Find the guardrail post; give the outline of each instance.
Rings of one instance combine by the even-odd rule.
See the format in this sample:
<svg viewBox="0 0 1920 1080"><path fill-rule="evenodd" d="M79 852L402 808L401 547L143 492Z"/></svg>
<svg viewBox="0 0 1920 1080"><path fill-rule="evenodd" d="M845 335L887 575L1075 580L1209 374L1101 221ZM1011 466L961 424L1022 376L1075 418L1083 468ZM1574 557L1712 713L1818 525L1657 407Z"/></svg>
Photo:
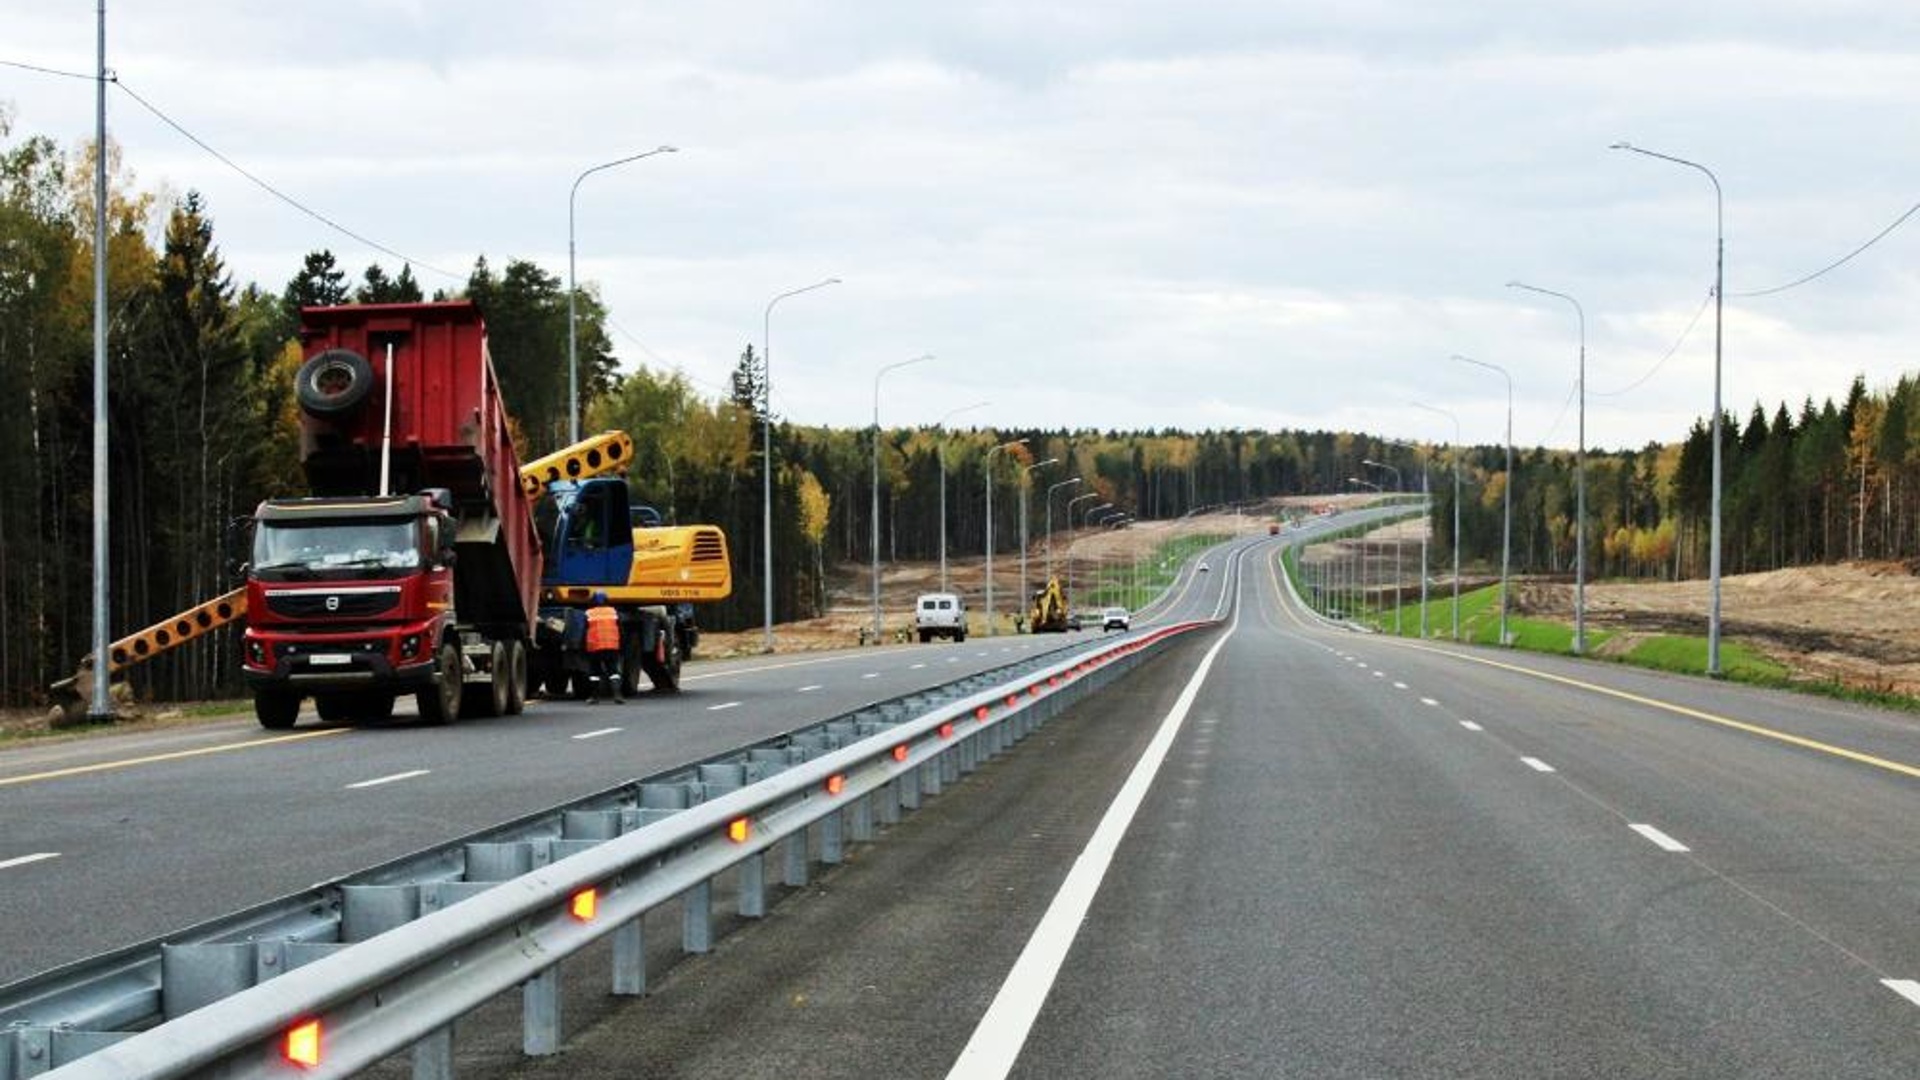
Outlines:
<svg viewBox="0 0 1920 1080"><path fill-rule="evenodd" d="M413 1080L453 1080L453 1030L450 1025L439 1029L414 1044L411 1056Z"/></svg>
<svg viewBox="0 0 1920 1080"><path fill-rule="evenodd" d="M797 888L807 886L810 878L808 828L803 826L788 837L783 845L785 854L784 867L784 882L787 886Z"/></svg>
<svg viewBox="0 0 1920 1080"><path fill-rule="evenodd" d="M764 917L767 911L765 877L766 862L764 852L757 852L744 858L738 867L738 914L743 917L754 918Z"/></svg>
<svg viewBox="0 0 1920 1080"><path fill-rule="evenodd" d="M560 1002L559 983L560 965L555 962L523 985L523 1052L529 1056L548 1056L558 1052L560 1044Z"/></svg>
<svg viewBox="0 0 1920 1080"><path fill-rule="evenodd" d="M962 757L966 752L964 743L950 749L938 757L938 771L943 785L957 783L962 773Z"/></svg>
<svg viewBox="0 0 1920 1080"><path fill-rule="evenodd" d="M712 946L712 884L710 879L695 885L682 894L683 934L683 950L688 953L704 954L710 951Z"/></svg>
<svg viewBox="0 0 1920 1080"><path fill-rule="evenodd" d="M900 807L907 810L918 810L921 804L921 791L920 780L922 768L917 766L904 771L897 779Z"/></svg>
<svg viewBox="0 0 1920 1080"><path fill-rule="evenodd" d="M836 865L844 860L844 810L836 807L820 820L821 844L820 858L823 864Z"/></svg>
<svg viewBox="0 0 1920 1080"><path fill-rule="evenodd" d="M613 936L612 986L611 993L617 996L640 996L646 993L646 976L643 919L637 916L617 929Z"/></svg>
<svg viewBox="0 0 1920 1080"><path fill-rule="evenodd" d="M899 778L889 781L878 790L877 816L880 823L887 826L897 825L901 819L901 783Z"/></svg>
<svg viewBox="0 0 1920 1080"><path fill-rule="evenodd" d="M916 771L920 774L918 782L921 793L926 796L936 796L942 793L945 769L944 763L948 752L942 752L920 765Z"/></svg>
<svg viewBox="0 0 1920 1080"><path fill-rule="evenodd" d="M857 843L871 842L874 838L873 795L864 795L854 800L851 809L849 831L850 839Z"/></svg>

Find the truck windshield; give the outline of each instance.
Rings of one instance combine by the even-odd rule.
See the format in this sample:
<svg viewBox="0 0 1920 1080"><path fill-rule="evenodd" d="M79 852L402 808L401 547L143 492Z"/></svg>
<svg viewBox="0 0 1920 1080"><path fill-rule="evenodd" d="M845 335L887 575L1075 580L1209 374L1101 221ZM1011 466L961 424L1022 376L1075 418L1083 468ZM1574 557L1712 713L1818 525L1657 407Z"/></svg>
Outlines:
<svg viewBox="0 0 1920 1080"><path fill-rule="evenodd" d="M410 571L422 563L414 522L408 519L344 523L262 523L256 531L253 558L253 570L265 578L296 579L354 571L366 572L360 576L385 576Z"/></svg>

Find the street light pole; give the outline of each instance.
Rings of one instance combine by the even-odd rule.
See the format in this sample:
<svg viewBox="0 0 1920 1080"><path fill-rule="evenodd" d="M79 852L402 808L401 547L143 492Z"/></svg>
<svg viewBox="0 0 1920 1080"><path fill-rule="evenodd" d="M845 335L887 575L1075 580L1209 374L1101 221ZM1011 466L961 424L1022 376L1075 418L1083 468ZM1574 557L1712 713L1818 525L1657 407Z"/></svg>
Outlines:
<svg viewBox="0 0 1920 1080"><path fill-rule="evenodd" d="M1057 456L1022 467L1020 490L1020 517L1019 522L1020 544L1020 588L1018 602L1023 605L1029 603L1027 566L1029 482L1030 474L1037 469L1059 463Z"/></svg>
<svg viewBox="0 0 1920 1080"><path fill-rule="evenodd" d="M1067 557L1068 575L1067 597L1070 605L1072 601L1074 577L1073 534L1072 515L1074 505L1084 500L1100 498L1099 492L1090 492L1072 497L1066 505L1067 527L1069 536Z"/></svg>
<svg viewBox="0 0 1920 1080"><path fill-rule="evenodd" d="M985 407L992 402L980 401L951 410L936 423L936 454L940 477L939 490L939 540L940 588L942 592L948 591L947 532L946 511L946 473L944 461L944 426L947 420L959 413Z"/></svg>
<svg viewBox="0 0 1920 1080"><path fill-rule="evenodd" d="M96 137L94 171L93 353L92 390L92 589L92 659L88 719L99 724L115 718L110 689L110 636L111 619L109 583L111 562L109 475L110 455L107 285L108 281L107 218L108 214L106 100L109 73L106 64L106 0L99 0L97 15Z"/></svg>
<svg viewBox="0 0 1920 1080"><path fill-rule="evenodd" d="M1359 569L1360 607L1365 608L1365 597L1367 581L1367 553L1369 546L1367 538L1367 527L1362 525L1360 539ZM1369 488L1378 494L1383 492L1381 486L1355 477L1349 477L1348 484Z"/></svg>
<svg viewBox="0 0 1920 1080"><path fill-rule="evenodd" d="M892 370L934 359L931 354L924 354L911 359L884 365L877 371L874 380L873 404L871 498L871 522L872 612L874 641L879 644L883 636L879 549L879 473L878 469L880 436L879 411L879 390L882 377Z"/></svg>
<svg viewBox="0 0 1920 1080"><path fill-rule="evenodd" d="M568 250L569 256L568 311L569 409L569 444L579 442L579 403L577 349L575 207L577 193L582 181L594 173L663 153L677 153L677 147L663 145L653 150L631 155L588 168L576 177L570 190L568 205Z"/></svg>
<svg viewBox="0 0 1920 1080"><path fill-rule="evenodd" d="M1640 148L1623 141L1613 144L1611 148L1630 151L1695 169L1706 175L1714 189L1716 204L1716 252L1714 382L1713 386L1711 511L1710 522L1710 600L1707 675L1720 678L1721 598L1722 390L1722 361L1724 277L1724 204L1722 188L1715 174L1705 166L1689 160Z"/></svg>
<svg viewBox="0 0 1920 1080"><path fill-rule="evenodd" d="M1501 366L1454 354L1454 360L1495 371L1506 381L1507 395L1505 467L1501 588L1501 605L1499 631L1501 647L1508 644L1509 579L1513 475L1512 454L1512 382L1510 374Z"/></svg>
<svg viewBox="0 0 1920 1080"><path fill-rule="evenodd" d="M1053 575L1051 540L1051 496L1054 491L1061 488L1080 484L1083 479L1079 476L1075 476L1052 485L1046 490L1046 551L1045 562L1047 579L1052 581Z"/></svg>
<svg viewBox="0 0 1920 1080"><path fill-rule="evenodd" d="M1585 541L1586 531L1586 493L1584 455L1585 445L1584 428L1585 382L1585 328L1584 311L1578 300L1568 294L1511 280L1507 286L1557 297L1570 303L1576 311L1579 336L1579 352L1577 382L1578 400L1578 443L1576 459L1577 508L1576 513L1576 566L1575 617L1572 651L1574 655L1583 655L1585 651L1584 618L1584 588L1586 577Z"/></svg>
<svg viewBox="0 0 1920 1080"><path fill-rule="evenodd" d="M985 562L986 566L985 599L988 636L994 636L997 632L994 617L994 574L993 565L995 542L993 523L992 468L994 454L1028 442L1026 437L994 446L987 452L984 465L986 514L985 519Z"/></svg>
<svg viewBox="0 0 1920 1080"><path fill-rule="evenodd" d="M1452 586L1452 639L1457 643L1459 639L1460 560L1461 478L1461 429L1457 416L1450 411L1415 401L1415 406L1444 416L1453 422L1456 434L1453 446L1453 462L1454 484L1452 545L1453 551Z"/></svg>
<svg viewBox="0 0 1920 1080"><path fill-rule="evenodd" d="M1396 530L1396 535L1394 539L1395 561L1395 633L1399 637L1402 633L1400 592L1401 584L1401 547ZM1363 460L1363 465L1379 469L1393 473L1397 492L1405 490L1401 470L1394 466L1369 460Z"/></svg>
<svg viewBox="0 0 1920 1080"><path fill-rule="evenodd" d="M786 298L840 283L839 278L829 278L810 285L776 295L767 304L763 314L762 387L763 459L763 610L764 621L763 652L773 652L773 558L771 493L773 470L771 451L770 321L774 306Z"/></svg>

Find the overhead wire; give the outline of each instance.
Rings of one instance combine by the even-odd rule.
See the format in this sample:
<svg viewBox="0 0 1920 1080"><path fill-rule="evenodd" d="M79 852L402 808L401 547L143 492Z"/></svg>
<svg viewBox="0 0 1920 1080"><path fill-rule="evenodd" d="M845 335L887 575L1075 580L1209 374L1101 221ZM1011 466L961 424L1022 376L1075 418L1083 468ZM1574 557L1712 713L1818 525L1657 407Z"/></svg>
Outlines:
<svg viewBox="0 0 1920 1080"><path fill-rule="evenodd" d="M325 226L378 252L454 281L465 282L467 277L405 254L359 233L300 202L240 165L205 141L134 90L113 71L107 71L105 79L158 119L205 152L253 184L285 204ZM93 81L101 77L95 74L66 71L17 61L0 59L1 66L55 76Z"/></svg>
<svg viewBox="0 0 1920 1080"><path fill-rule="evenodd" d="M1710 288L1701 304L1679 336L1672 345L1650 369L1637 380L1618 390L1606 391L1589 391L1589 396L1598 397L1613 397L1622 396L1633 391L1646 383L1674 356L1690 336L1714 298Z"/></svg>
<svg viewBox="0 0 1920 1080"><path fill-rule="evenodd" d="M1770 295L1786 291L1808 283L1844 265L1876 244L1920 211L1920 203L1916 203L1877 234L1838 260L1810 274L1784 284L1764 289L1741 292L1730 292L1729 296L1739 298L1752 298Z"/></svg>

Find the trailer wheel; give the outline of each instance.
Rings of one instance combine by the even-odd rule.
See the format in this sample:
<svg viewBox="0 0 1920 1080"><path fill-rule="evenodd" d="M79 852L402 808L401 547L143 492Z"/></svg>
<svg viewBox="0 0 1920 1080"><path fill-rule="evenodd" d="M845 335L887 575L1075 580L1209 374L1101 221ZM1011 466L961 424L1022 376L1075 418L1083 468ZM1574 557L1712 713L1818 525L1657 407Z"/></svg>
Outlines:
<svg viewBox="0 0 1920 1080"><path fill-rule="evenodd" d="M432 685L417 692L416 702L421 719L427 724L446 725L458 720L462 698L461 656L456 642L448 638L438 649L436 678Z"/></svg>
<svg viewBox="0 0 1920 1080"><path fill-rule="evenodd" d="M525 643L517 641L507 641L508 696L506 715L518 715L523 712L526 701L528 686L528 658Z"/></svg>
<svg viewBox="0 0 1920 1080"><path fill-rule="evenodd" d="M261 690L256 692L254 700L256 716L262 727L271 730L284 730L293 727L297 719L301 698L297 695L279 691Z"/></svg>
<svg viewBox="0 0 1920 1080"><path fill-rule="evenodd" d="M370 395L374 380L373 370L367 359L350 350L337 348L324 351L307 360L298 371L296 378L296 393L302 408L311 415L322 417L336 416L353 410Z"/></svg>

